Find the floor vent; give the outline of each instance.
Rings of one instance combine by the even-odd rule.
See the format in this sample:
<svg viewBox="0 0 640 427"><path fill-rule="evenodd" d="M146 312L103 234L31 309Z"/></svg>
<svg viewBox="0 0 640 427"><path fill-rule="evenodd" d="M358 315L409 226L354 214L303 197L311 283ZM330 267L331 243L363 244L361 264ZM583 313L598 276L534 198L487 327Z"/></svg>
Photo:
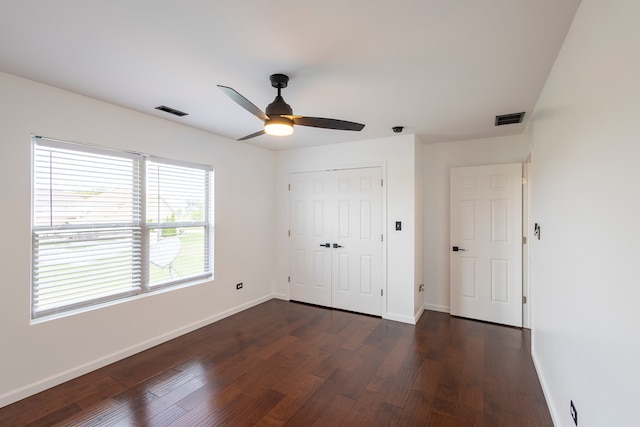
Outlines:
<svg viewBox="0 0 640 427"><path fill-rule="evenodd" d="M163 105L154 108L156 109L165 112L181 117L188 115L188 113L183 112Z"/></svg>
<svg viewBox="0 0 640 427"><path fill-rule="evenodd" d="M495 126L498 126L521 123L526 112L519 112L521 113L516 113L501 115L495 117Z"/></svg>

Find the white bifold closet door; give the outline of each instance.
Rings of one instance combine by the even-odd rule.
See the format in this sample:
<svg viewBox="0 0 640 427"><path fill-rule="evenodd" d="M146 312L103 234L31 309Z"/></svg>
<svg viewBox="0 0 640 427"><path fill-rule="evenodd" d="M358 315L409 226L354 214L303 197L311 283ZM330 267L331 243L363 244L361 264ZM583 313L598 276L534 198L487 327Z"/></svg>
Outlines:
<svg viewBox="0 0 640 427"><path fill-rule="evenodd" d="M380 316L382 312L382 193L382 171L379 167L296 173L290 174L290 299L315 304Z"/></svg>

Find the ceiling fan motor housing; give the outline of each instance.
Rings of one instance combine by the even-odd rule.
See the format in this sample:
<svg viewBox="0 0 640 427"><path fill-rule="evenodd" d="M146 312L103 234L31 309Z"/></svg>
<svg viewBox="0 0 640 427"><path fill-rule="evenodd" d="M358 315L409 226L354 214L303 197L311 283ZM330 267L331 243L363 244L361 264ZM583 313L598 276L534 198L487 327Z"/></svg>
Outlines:
<svg viewBox="0 0 640 427"><path fill-rule="evenodd" d="M266 115L272 118L275 116L288 115L292 115L293 113L291 106L285 102L282 96L279 95L275 97L274 101L267 106L266 111Z"/></svg>
<svg viewBox="0 0 640 427"><path fill-rule="evenodd" d="M277 95L272 103L267 106L266 111L266 115L272 119L276 116L289 115L294 114L290 105L286 103L281 95L281 89L286 88L288 84L289 78L287 75L281 74L274 74L270 76L271 85L279 90L278 91Z"/></svg>
<svg viewBox="0 0 640 427"><path fill-rule="evenodd" d="M285 126L292 129L294 123L292 117L284 117L287 116L292 116L293 111L290 105L286 103L281 94L281 89L286 88L289 80L289 77L283 74L272 74L270 78L272 86L278 90L278 93L273 102L268 105L265 112L269 119L265 121L265 132L271 133L266 129L272 125L281 126Z"/></svg>

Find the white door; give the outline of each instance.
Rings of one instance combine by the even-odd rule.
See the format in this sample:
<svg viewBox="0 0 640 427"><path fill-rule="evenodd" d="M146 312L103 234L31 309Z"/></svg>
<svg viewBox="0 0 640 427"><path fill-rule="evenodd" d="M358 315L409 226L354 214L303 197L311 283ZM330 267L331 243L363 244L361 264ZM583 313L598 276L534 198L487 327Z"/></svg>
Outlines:
<svg viewBox="0 0 640 427"><path fill-rule="evenodd" d="M330 204L332 204L334 190L331 178L326 172L290 173L290 264L291 268L290 285L290 298L297 301L327 306L331 306L331 247L332 238Z"/></svg>
<svg viewBox="0 0 640 427"><path fill-rule="evenodd" d="M337 190L335 194L333 214L332 251L332 306L338 308L364 313L378 315L382 314L382 205L381 168L366 168L336 171L332 174L336 177Z"/></svg>
<svg viewBox="0 0 640 427"><path fill-rule="evenodd" d="M290 174L291 272L290 297L295 300L375 315L382 314L382 206L381 167Z"/></svg>
<svg viewBox="0 0 640 427"><path fill-rule="evenodd" d="M450 169L450 310L453 315L522 327L522 164L507 164Z"/></svg>

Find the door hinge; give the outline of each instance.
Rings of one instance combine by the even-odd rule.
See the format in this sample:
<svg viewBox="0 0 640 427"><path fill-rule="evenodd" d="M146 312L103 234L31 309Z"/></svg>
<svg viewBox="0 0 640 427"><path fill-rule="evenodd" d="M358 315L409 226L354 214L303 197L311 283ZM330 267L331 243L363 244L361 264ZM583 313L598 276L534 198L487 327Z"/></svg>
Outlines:
<svg viewBox="0 0 640 427"><path fill-rule="evenodd" d="M527 302L527 297L525 296L523 296L522 299L523 304L526 304Z"/></svg>
<svg viewBox="0 0 640 427"><path fill-rule="evenodd" d="M290 276L288 276L288 283L290 283Z"/></svg>
<svg viewBox="0 0 640 427"><path fill-rule="evenodd" d="M382 243L384 240L384 236L385 235L381 234L381 239Z"/></svg>
<svg viewBox="0 0 640 427"><path fill-rule="evenodd" d="M528 237L524 236L522 238L522 244L527 244L527 238Z"/></svg>
<svg viewBox="0 0 640 427"><path fill-rule="evenodd" d="M527 184L527 179L526 177L522 177L522 183L523 185Z"/></svg>
<svg viewBox="0 0 640 427"><path fill-rule="evenodd" d="M288 230L288 235L290 238L290 230Z"/></svg>
<svg viewBox="0 0 640 427"><path fill-rule="evenodd" d="M383 179L381 179L381 187L383 187Z"/></svg>
<svg viewBox="0 0 640 427"><path fill-rule="evenodd" d="M381 296L383 296L383 289L381 289Z"/></svg>
<svg viewBox="0 0 640 427"><path fill-rule="evenodd" d="M288 184L288 191L292 190L291 189L291 184Z"/></svg>

